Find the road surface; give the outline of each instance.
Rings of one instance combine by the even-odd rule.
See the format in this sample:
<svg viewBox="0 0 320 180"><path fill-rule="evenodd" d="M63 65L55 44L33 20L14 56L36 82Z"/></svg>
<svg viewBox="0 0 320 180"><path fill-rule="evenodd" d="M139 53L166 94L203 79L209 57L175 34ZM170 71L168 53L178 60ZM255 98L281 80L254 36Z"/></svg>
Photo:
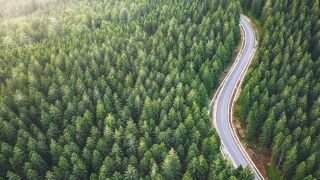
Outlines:
<svg viewBox="0 0 320 180"><path fill-rule="evenodd" d="M233 99L233 95L237 90L237 86L239 82L241 83L243 77L255 51L255 35L254 30L251 24L247 18L241 15L240 22L240 27L242 28L243 36L242 48L228 74L218 89L217 93L211 103L214 123L222 142L222 150L225 156L230 159L236 167L240 165L245 166L249 165L249 166L255 177L255 179L263 179L263 178L250 159L243 148L238 138L235 134L232 127L230 118L233 118L229 114L231 106Z"/></svg>

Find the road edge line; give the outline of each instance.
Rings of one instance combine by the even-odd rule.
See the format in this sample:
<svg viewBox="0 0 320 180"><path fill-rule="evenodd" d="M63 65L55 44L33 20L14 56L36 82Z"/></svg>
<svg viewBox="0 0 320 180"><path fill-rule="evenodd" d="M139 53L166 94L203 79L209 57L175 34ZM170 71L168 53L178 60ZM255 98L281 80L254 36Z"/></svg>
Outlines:
<svg viewBox="0 0 320 180"><path fill-rule="evenodd" d="M239 21L240 33L242 37L241 38L241 47L235 60L229 70L227 74L223 80L220 84L215 93L209 105L208 115L210 116L210 113L212 109L212 121L212 122L216 130L217 128L216 120L214 117L216 113L216 104L212 108L212 106L218 96L220 96L221 92L221 88L225 85L226 81L234 69L236 65L237 64L246 44L246 37L244 32L241 28L241 26L240 21L241 17L240 15ZM227 155L234 165L236 164L233 159L229 157L230 155L230 154L226 148L222 148L225 147L226 147L223 141L220 141L223 147L221 148L220 146L220 150L224 158L226 159L226 155L224 154L223 149L226 151ZM216 131L220 137L219 131L217 129Z"/></svg>
<svg viewBox="0 0 320 180"><path fill-rule="evenodd" d="M229 128L231 128L232 135L236 141L238 145L238 147L240 147L245 154L245 157L249 163L252 169L257 173L260 178L264 180L265 179L262 175L259 170L256 166L254 162L253 162L243 146L235 130L233 123L233 107L237 98L235 98L235 95L238 93L243 81L246 74L248 70L252 60L253 59L257 49L256 46L257 44L255 43L253 51L250 53L250 57L248 62L247 63L245 68L241 73L241 78L237 83L235 91L233 91L233 93L229 102L229 105L231 104L231 109L228 105L229 120L230 120L228 124L229 124ZM244 15L241 15L250 23L251 26L252 27L253 27L251 24L252 24L250 19ZM253 28L254 36L256 35L254 28ZM241 28L243 28L242 25ZM231 111L231 115L230 113ZM231 123L231 127L230 125Z"/></svg>

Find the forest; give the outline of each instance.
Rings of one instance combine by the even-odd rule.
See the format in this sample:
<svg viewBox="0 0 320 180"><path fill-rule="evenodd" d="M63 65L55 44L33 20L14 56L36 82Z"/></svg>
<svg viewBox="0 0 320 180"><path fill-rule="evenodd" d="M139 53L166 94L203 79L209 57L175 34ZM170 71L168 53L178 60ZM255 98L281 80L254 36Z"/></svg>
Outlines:
<svg viewBox="0 0 320 180"><path fill-rule="evenodd" d="M246 141L250 144L255 144L262 151L270 153L270 157L272 161L281 172L281 176L285 179L320 179L320 67L320 8L319 0L241 0L241 4L244 10L250 13L257 21L260 25L260 38L259 47L251 66L246 76L241 94L236 106L236 114L240 121L242 127L246 128Z"/></svg>
<svg viewBox="0 0 320 180"><path fill-rule="evenodd" d="M239 18L240 14L240 4L235 0L182 0L176 1L166 0L152 1L110 0L106 1L90 0L68 1L64 0L37 0L23 1L23 5L15 6L19 1L15 0L3 7L0 24L0 179L161 179L254 179L248 167L235 168L230 161L225 160L220 152L220 140L207 115L209 97L218 84L220 75L229 63L235 48L240 40ZM313 107L310 116L315 120L294 122L292 126L300 125L300 130L277 130L286 134L278 135L274 146L277 151L278 139L291 133L290 150L284 149L274 154L275 159L284 154L283 167L293 172L295 170L287 164L305 168L303 175L317 176L316 167L319 163L319 144L315 140L319 134L319 106L312 104L312 98L319 97L319 87L313 91L313 96L302 94L310 91L301 88L307 83L315 87L315 79L319 72L307 73L315 67L313 60L318 55L314 52L312 57L308 52L313 49L301 48L299 43L303 44L302 37L312 39L315 20L311 18L310 11L305 11L304 19L297 19L297 28L309 32L308 36L302 33L292 35L289 55L296 59L291 61L302 67L296 70L289 67L296 76L291 78L293 83L299 82L294 89L288 87L287 92L294 96L293 112L296 118L309 116L305 103ZM279 57L287 44L282 41L283 46L277 45L278 53L269 57ZM274 88L274 95L269 107L280 98L277 93L281 90ZM268 27L276 29L276 18L268 21ZM310 26L305 28L298 22L310 19ZM278 39L279 34L273 34L274 38L265 38L273 42ZM252 80L247 79L246 84L248 91ZM274 70L268 74L276 76L279 71ZM280 102L276 104L284 109L285 102ZM304 143L315 144L303 149ZM282 36L289 34L288 30L284 28ZM301 53L294 53L292 48L297 48ZM301 157L300 153L305 153L309 157ZM274 119L281 117L275 112ZM275 63L274 67L284 67ZM291 160L290 153L295 153ZM296 21L293 15L291 22ZM283 79L282 84L289 80ZM274 76L273 83L277 82Z"/></svg>

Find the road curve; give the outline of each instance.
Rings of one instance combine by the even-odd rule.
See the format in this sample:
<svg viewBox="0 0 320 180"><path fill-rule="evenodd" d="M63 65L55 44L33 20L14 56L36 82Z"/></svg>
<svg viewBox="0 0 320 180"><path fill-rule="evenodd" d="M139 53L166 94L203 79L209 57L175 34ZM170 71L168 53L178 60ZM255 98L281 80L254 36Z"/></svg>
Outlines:
<svg viewBox="0 0 320 180"><path fill-rule="evenodd" d="M255 51L255 33L249 19L242 15L241 14L240 22L240 26L242 30L243 40L241 50L238 55L234 63L229 72L220 86L216 94L211 103L213 120L216 128L220 137L222 144L221 148L225 156L230 159L236 167L241 165L244 166L250 165L249 166L255 177L255 179L264 179L261 175L242 146L237 136L233 130L233 126L229 123L231 122L230 109L232 106L234 93L237 91L238 84L242 82L243 77L250 63L252 58Z"/></svg>

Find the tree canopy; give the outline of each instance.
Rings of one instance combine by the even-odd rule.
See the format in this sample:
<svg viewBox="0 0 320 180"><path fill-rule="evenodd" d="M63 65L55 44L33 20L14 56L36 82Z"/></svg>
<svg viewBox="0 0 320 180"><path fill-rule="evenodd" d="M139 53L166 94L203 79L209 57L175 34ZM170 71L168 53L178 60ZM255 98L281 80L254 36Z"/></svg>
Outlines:
<svg viewBox="0 0 320 180"><path fill-rule="evenodd" d="M39 10L1 21L0 78L0 177L23 179L138 179L164 178L175 179L187 178L200 179L217 178L222 179L235 178L244 179L253 178L247 169L234 169L230 162L222 159L219 149L220 141L208 118L207 111L209 93L217 86L218 78L230 60L232 53L240 38L238 22L240 15L239 5L235 0L175 1L168 0L152 1L147 0L135 1L123 0L97 1L99 0L66 1L65 7L57 4L51 14L45 15Z"/></svg>
<svg viewBox="0 0 320 180"><path fill-rule="evenodd" d="M257 18L261 25L260 40L258 50L244 81L243 90L237 103L236 113L240 118L241 124L247 129L246 140L257 143L260 148L271 152L272 159L279 168L286 179L301 179L305 177L308 179L320 179L320 127L320 100L320 73L319 69L320 61L320 33L320 8L319 0L312 0L308 1L300 0L293 0L289 1L283 0L241 0L242 6L254 16Z"/></svg>

